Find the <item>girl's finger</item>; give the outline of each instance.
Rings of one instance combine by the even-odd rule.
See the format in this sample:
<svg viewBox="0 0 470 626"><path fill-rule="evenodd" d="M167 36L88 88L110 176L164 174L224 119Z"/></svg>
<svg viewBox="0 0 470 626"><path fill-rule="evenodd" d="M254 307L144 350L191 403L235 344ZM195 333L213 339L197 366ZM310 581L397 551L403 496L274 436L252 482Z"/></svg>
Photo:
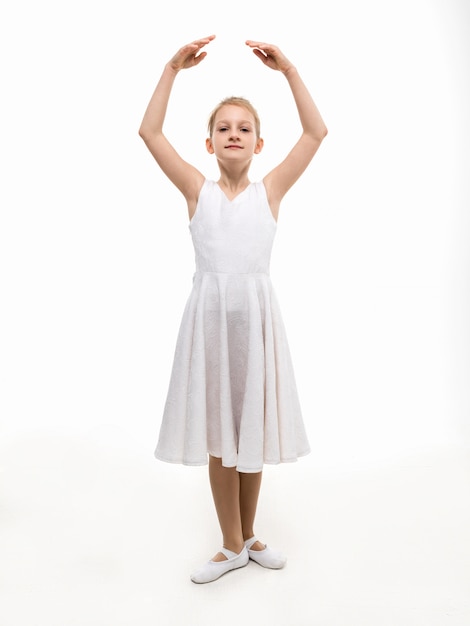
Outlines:
<svg viewBox="0 0 470 626"><path fill-rule="evenodd" d="M202 46L207 44L215 38L215 35L210 35L210 36L203 38L194 41L193 44L197 45L198 47L202 47Z"/></svg>

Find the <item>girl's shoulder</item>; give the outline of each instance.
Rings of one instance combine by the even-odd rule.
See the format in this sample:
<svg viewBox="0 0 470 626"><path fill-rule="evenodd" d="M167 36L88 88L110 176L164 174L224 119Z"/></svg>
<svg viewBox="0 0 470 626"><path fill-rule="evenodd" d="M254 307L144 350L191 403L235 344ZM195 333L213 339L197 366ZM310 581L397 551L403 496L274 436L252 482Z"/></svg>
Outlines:
<svg viewBox="0 0 470 626"><path fill-rule="evenodd" d="M205 177L197 195L197 198L194 206L189 212L190 223L192 223L196 215L199 216L204 206L210 204L210 199L213 195L216 190L216 182Z"/></svg>

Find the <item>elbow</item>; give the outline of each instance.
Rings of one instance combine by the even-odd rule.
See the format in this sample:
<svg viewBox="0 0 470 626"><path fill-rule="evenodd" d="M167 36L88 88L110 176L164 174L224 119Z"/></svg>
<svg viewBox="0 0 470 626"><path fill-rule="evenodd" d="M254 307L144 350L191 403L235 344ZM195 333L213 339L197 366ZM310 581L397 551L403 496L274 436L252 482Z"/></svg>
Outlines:
<svg viewBox="0 0 470 626"><path fill-rule="evenodd" d="M320 125L315 127L307 134L313 144L318 146L328 134L328 130L325 124Z"/></svg>
<svg viewBox="0 0 470 626"><path fill-rule="evenodd" d="M148 138L148 130L142 125L141 125L138 131L139 136L144 140L145 143L147 136Z"/></svg>
<svg viewBox="0 0 470 626"><path fill-rule="evenodd" d="M141 124L138 133L148 147L151 144L155 144L162 137L162 133L145 124Z"/></svg>
<svg viewBox="0 0 470 626"><path fill-rule="evenodd" d="M318 146L321 144L327 135L328 134L328 130L326 126L322 126L324 127L318 131L317 132L314 139Z"/></svg>
<svg viewBox="0 0 470 626"><path fill-rule="evenodd" d="M324 125L320 128L315 128L308 136L313 148L316 150L325 138L328 133L328 128Z"/></svg>

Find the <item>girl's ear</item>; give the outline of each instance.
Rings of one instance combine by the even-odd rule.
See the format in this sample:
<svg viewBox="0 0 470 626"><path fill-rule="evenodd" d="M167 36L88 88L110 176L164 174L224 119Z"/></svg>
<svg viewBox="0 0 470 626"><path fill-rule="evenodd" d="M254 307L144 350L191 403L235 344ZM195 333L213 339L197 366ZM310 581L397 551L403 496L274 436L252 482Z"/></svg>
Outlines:
<svg viewBox="0 0 470 626"><path fill-rule="evenodd" d="M212 154L214 153L214 151L212 143L211 138L207 138L206 141L206 148L209 153Z"/></svg>
<svg viewBox="0 0 470 626"><path fill-rule="evenodd" d="M262 151L264 144L264 140L261 138L259 138L255 147L254 153L257 154L258 154Z"/></svg>

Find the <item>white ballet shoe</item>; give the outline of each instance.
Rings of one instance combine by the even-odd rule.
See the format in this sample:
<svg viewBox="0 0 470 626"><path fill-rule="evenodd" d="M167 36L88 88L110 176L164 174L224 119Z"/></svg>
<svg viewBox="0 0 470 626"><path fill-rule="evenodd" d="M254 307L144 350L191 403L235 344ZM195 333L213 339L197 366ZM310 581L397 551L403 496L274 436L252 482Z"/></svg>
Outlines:
<svg viewBox="0 0 470 626"><path fill-rule="evenodd" d="M212 582L231 570L243 567L247 565L249 561L249 555L246 547L243 547L242 551L238 554L227 549L223 548L219 551L226 556L226 560L218 561L211 560L195 571L191 575L191 580L195 583L205 583Z"/></svg>
<svg viewBox="0 0 470 626"><path fill-rule="evenodd" d="M257 541L257 537L253 537L245 541L245 546L248 552L249 558L266 568L275 569L280 569L284 567L287 561L286 557L279 552L272 549L267 546L267 544L263 550L250 550L251 546Z"/></svg>

